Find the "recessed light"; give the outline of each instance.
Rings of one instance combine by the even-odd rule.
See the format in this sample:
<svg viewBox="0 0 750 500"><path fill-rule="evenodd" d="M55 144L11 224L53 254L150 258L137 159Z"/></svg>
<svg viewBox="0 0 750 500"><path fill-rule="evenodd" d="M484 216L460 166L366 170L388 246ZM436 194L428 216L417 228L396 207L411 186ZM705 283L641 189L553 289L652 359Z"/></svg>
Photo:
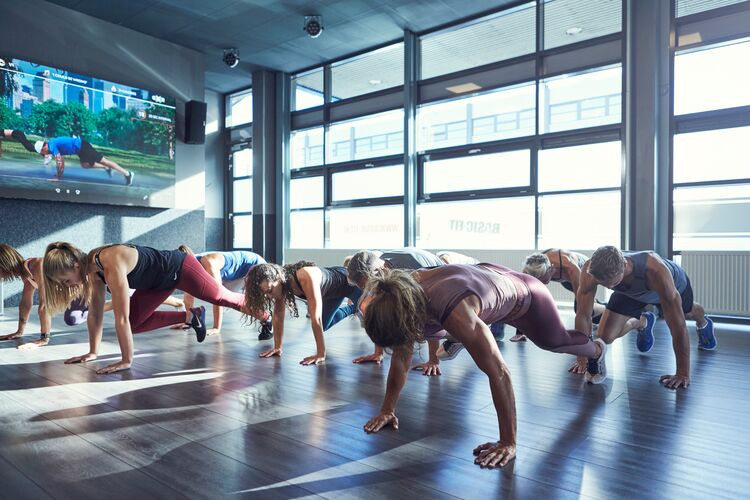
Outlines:
<svg viewBox="0 0 750 500"><path fill-rule="evenodd" d="M382 84L382 80L378 79L370 79L368 83L373 86Z"/></svg>
<svg viewBox="0 0 750 500"><path fill-rule="evenodd" d="M481 89L482 87L472 82L462 84L453 86L446 87L446 90L456 94L460 94Z"/></svg>
<svg viewBox="0 0 750 500"><path fill-rule="evenodd" d="M580 34L583 30L583 28L579 27L571 27L565 31L566 35L573 36Z"/></svg>

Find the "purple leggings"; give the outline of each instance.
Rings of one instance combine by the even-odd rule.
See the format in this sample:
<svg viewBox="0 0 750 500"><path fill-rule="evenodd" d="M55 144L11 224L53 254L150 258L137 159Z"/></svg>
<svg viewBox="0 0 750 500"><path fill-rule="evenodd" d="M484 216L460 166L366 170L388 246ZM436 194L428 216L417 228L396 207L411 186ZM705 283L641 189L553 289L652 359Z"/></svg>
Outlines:
<svg viewBox="0 0 750 500"><path fill-rule="evenodd" d="M517 328L519 332L524 334L535 344L542 349L558 353L566 353L578 356L595 357L596 351L594 343L584 334L575 330L567 330L563 324L553 298L547 287L537 279L529 275L513 272L512 276L525 282L530 291L530 306L525 315L508 323Z"/></svg>
<svg viewBox="0 0 750 500"><path fill-rule="evenodd" d="M230 291L216 282L192 255L187 255L184 261L179 278L174 289L159 290L137 290L130 299L130 312L129 319L133 333L140 333L184 322L187 314L183 311L160 311L156 310L172 293L175 288L181 290L197 298L217 305L230 307L236 310L241 310L245 303L244 295Z"/></svg>

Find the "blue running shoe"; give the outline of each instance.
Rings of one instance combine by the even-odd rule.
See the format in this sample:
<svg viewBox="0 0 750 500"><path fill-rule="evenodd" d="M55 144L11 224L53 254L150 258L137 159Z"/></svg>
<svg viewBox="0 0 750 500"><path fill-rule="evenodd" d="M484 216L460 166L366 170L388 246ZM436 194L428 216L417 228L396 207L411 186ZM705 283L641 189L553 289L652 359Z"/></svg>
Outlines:
<svg viewBox="0 0 750 500"><path fill-rule="evenodd" d="M490 325L490 330L493 336L497 340L501 340L504 338L504 334L505 324L501 322L497 322Z"/></svg>
<svg viewBox="0 0 750 500"><path fill-rule="evenodd" d="M653 330L656 320L656 316L651 312L644 312L642 317L645 317L646 323L645 327L643 329L639 329L637 333L637 349L641 352L645 353L650 351L654 344L654 339Z"/></svg>
<svg viewBox="0 0 750 500"><path fill-rule="evenodd" d="M717 341L714 334L713 329L713 322L707 315L705 318L707 323L701 328L697 328L698 340L698 348L701 350L709 350L707 351L715 350L717 346Z"/></svg>

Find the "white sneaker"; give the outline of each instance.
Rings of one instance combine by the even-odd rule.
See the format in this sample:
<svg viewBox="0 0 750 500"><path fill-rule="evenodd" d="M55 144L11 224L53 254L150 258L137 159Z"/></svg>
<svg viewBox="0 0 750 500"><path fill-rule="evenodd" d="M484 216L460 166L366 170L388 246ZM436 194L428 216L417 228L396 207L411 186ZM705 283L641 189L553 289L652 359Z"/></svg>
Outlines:
<svg viewBox="0 0 750 500"><path fill-rule="evenodd" d="M464 347L462 343L451 340L445 340L439 347L436 354L439 360L450 360L455 358Z"/></svg>
<svg viewBox="0 0 750 500"><path fill-rule="evenodd" d="M606 345L603 340L599 339L593 340L601 346L601 355L597 358L588 358L587 371L584 375L585 381L592 384L601 384L606 379L607 373L605 361L606 355Z"/></svg>

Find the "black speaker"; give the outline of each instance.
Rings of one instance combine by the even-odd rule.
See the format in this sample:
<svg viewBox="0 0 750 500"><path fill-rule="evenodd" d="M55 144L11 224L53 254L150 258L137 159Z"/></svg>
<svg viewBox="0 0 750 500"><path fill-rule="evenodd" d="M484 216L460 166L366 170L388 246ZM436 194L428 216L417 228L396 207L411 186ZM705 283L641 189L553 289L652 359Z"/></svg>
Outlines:
<svg viewBox="0 0 750 500"><path fill-rule="evenodd" d="M192 144L203 144L205 141L205 134L207 107L205 102L192 100L185 103L185 143Z"/></svg>

